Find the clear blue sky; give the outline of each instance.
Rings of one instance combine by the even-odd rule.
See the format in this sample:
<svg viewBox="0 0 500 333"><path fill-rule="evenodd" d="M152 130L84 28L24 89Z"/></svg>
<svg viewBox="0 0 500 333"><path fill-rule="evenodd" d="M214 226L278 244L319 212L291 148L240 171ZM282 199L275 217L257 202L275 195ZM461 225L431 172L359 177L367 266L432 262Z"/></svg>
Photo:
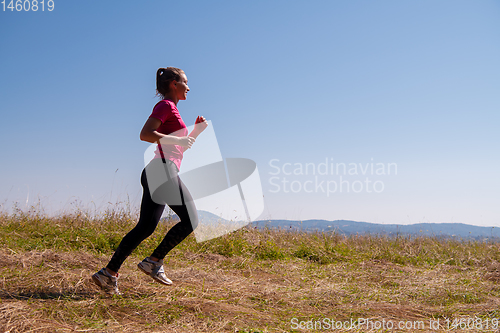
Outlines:
<svg viewBox="0 0 500 333"><path fill-rule="evenodd" d="M40 202L47 212L70 211L75 208L105 209L109 203L128 201L137 208L142 194L139 179L147 143L139 141L139 132L155 104L155 74L158 67L175 66L185 70L191 90L186 101L179 101L179 111L189 126L199 114L211 119L223 157L245 157L257 161L265 199L264 219L344 219L381 223L456 222L500 227L500 130L500 2L496 1L179 1L125 1L55 0L54 12L0 12L0 140L1 144L0 203L9 210L16 201L21 208ZM397 174L353 174L301 175L298 168L307 164L318 166L327 160L331 163L397 165ZM327 194L313 182L344 183L344 190ZM378 184L380 193L369 191L367 181ZM294 183L294 192L282 182Z"/></svg>

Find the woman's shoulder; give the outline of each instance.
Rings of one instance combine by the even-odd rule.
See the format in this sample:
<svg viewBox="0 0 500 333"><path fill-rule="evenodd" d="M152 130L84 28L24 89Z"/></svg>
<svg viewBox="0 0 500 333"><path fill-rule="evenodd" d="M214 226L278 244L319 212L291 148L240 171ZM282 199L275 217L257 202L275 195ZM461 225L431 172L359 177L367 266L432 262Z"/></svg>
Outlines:
<svg viewBox="0 0 500 333"><path fill-rule="evenodd" d="M175 105L172 101L166 100L160 100L155 106L150 116L151 117L159 119L163 123L169 119L170 117L174 117L179 118L180 116L178 111Z"/></svg>
<svg viewBox="0 0 500 333"><path fill-rule="evenodd" d="M175 106L175 103L167 99L163 99L157 103L156 104L153 109L153 113L167 113L174 114L179 113L179 110L177 110L177 106Z"/></svg>
<svg viewBox="0 0 500 333"><path fill-rule="evenodd" d="M164 99L155 104L153 110L164 109L169 110L173 110L178 111L176 105L172 101L165 99Z"/></svg>

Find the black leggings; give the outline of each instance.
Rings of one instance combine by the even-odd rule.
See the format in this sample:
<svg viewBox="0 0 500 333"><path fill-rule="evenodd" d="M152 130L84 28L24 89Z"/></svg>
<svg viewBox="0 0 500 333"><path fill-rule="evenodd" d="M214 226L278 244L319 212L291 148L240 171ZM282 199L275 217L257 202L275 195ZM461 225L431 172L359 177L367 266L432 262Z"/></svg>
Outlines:
<svg viewBox="0 0 500 333"><path fill-rule="evenodd" d="M125 260L140 243L154 232L165 208L165 204L157 203L159 201L155 196L155 202L151 197L146 174L146 168L152 165L165 167L165 169L172 177L158 188L160 192L167 193L163 197L165 202L179 217L180 221L171 228L158 246L151 255L159 259L163 259L172 249L186 238L198 225L198 217L194 202L187 188L182 182L177 174L177 168L174 163L168 160L164 163L159 159L155 159L142 171L141 178L141 183L143 187L143 194L139 220L136 226L123 238L107 266L110 270L117 272ZM167 195L173 193L180 193L179 201L175 199L176 195Z"/></svg>

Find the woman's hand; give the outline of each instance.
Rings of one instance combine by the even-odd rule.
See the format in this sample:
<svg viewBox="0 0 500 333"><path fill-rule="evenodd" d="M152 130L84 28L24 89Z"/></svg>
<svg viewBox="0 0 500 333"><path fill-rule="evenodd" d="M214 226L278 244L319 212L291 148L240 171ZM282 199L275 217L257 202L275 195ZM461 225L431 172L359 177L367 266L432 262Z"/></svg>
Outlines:
<svg viewBox="0 0 500 333"><path fill-rule="evenodd" d="M202 116L198 116L195 122L195 128L194 130L199 134L205 130L208 126L208 123L206 119Z"/></svg>
<svg viewBox="0 0 500 333"><path fill-rule="evenodd" d="M198 135L202 132L208 127L208 123L206 119L202 116L198 116L195 122L194 128L189 135L189 137L193 138L193 142L194 144L194 139L196 139ZM191 142L191 145L185 149L192 147L191 146L192 144Z"/></svg>
<svg viewBox="0 0 500 333"><path fill-rule="evenodd" d="M178 141L177 145L179 145L186 148L187 149L191 148L191 147L195 141L195 138L191 136L186 136L182 137L178 137Z"/></svg>

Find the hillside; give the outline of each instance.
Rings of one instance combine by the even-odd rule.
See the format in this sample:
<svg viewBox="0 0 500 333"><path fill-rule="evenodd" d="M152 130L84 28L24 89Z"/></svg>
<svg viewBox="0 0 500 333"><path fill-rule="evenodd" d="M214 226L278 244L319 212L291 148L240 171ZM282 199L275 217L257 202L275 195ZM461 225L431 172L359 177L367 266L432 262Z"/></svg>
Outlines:
<svg viewBox="0 0 500 333"><path fill-rule="evenodd" d="M111 297L100 292L89 281L89 276L106 263L120 239L134 224L134 217L124 213L109 212L98 219L91 220L80 214L51 218L18 212L14 215L0 215L0 332L307 332L322 331L307 328L318 323L350 321L359 326L366 318L373 323L425 323L422 332L430 331L430 320L439 321L442 331L456 319L482 320L483 329L467 329L468 333L492 331L492 324L500 319L500 245L490 241L463 241L426 237L393 237L361 235L348 236L330 233L287 232L276 230L261 230L248 227L228 235L199 244L191 236L169 255L165 269L175 285L167 288L155 283L136 269L135 265L155 247L172 223L162 223L151 237L140 246L126 262L120 273L120 288L124 295ZM376 327L354 326L349 332L376 332Z"/></svg>
<svg viewBox="0 0 500 333"><path fill-rule="evenodd" d="M333 232L343 235L366 235L409 236L425 236L445 238L468 239L479 239L477 240L491 239L496 241L500 240L500 228L496 227L489 227L477 226L460 223L422 223L403 225L405 224L382 224L344 220L335 220L331 221L327 220L312 219L306 220L287 220L274 219L270 220L260 220L252 222L249 226L261 229L275 229L287 231L320 232ZM221 221L228 224L228 221L220 218L216 215L202 210L198 211L201 220L205 223L212 224Z"/></svg>
<svg viewBox="0 0 500 333"><path fill-rule="evenodd" d="M252 224L259 228L276 228L284 230L291 229L301 231L335 232L344 235L367 234L384 235L395 236L399 235L404 236L418 236L468 238L482 239L487 238L500 239L500 228L476 226L459 223L420 223L407 225L387 224L380 224L342 220L326 221L328 220L306 220L302 221L284 220L272 220L270 221L257 221Z"/></svg>

